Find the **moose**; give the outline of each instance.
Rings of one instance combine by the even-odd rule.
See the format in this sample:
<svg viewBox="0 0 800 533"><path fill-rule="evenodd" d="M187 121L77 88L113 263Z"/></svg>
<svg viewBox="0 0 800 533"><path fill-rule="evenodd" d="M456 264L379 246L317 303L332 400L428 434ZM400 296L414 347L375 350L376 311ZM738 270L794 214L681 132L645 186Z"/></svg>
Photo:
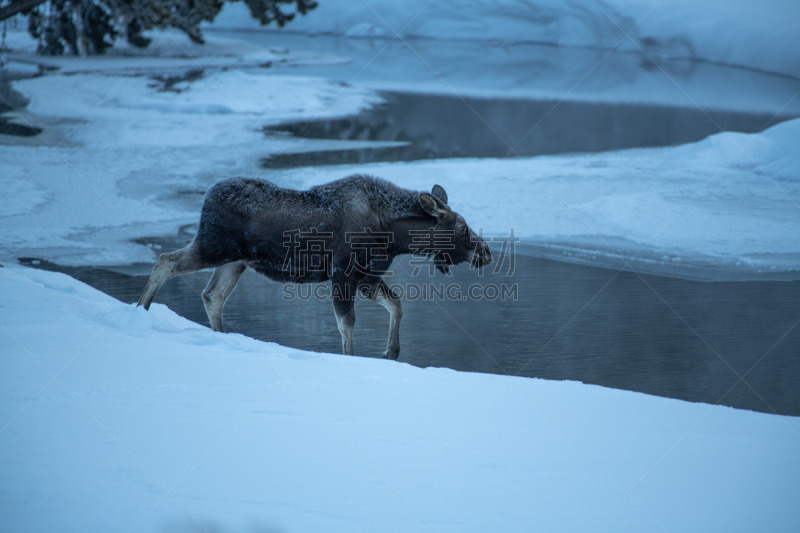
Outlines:
<svg viewBox="0 0 800 533"><path fill-rule="evenodd" d="M479 269L493 261L489 247L448 204L448 195L441 186L435 184L430 193L403 189L385 180L365 175L354 175L302 191L279 187L268 180L251 178L230 178L217 183L206 193L196 236L184 249L160 255L138 303L148 310L161 285L171 277L213 267L214 272L201 297L213 331L223 331L223 307L245 269L249 267L275 281L300 283L331 281L334 309L344 354L354 355L353 335L355 321L354 300L357 293L383 306L390 313L390 330L384 358L397 359L400 351L399 332L402 308L399 296L382 280L394 257L403 254L426 255L439 271L447 273L451 265L466 262Z"/></svg>

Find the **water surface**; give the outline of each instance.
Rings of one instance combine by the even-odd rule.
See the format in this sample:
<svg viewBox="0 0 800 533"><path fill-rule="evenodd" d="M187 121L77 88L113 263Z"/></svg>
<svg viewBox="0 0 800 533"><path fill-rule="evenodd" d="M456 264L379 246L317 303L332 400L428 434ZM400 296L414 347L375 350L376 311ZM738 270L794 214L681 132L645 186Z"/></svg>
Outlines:
<svg viewBox="0 0 800 533"><path fill-rule="evenodd" d="M800 415L800 281L702 282L571 264L517 255L513 264L507 263L496 274L488 270L483 274L464 266L453 269L452 278L438 274L430 279L425 270L412 277L413 264L396 263L388 283L403 287L458 287L450 296L467 295L470 287L516 286L516 297L500 298L491 290L474 292L478 298L459 299L408 295L404 300L400 361L423 367L447 367L459 370L578 381L662 396L781 414ZM224 316L227 330L305 350L337 353L342 349L331 302L309 293L310 285L285 287L248 270L227 303ZM169 280L155 299L193 321L208 325L200 295L211 273L201 272ZM371 302L358 300L355 345L358 355L377 357L385 349L389 314ZM73 276L125 302L136 302L147 278L88 268L67 270Z"/></svg>
<svg viewBox="0 0 800 533"><path fill-rule="evenodd" d="M267 154L262 160L264 168L292 168L315 165L347 164L444 158L481 157L524 157L572 152L595 152L644 147L666 146L695 142L719 131L758 132L787 118L791 115L737 111L704 110L694 107L669 107L653 105L546 100L473 98L460 96L393 92L384 94L385 102L356 116L328 120L291 122L265 128L265 133L271 137L286 134L301 138L358 141L392 141L406 144L402 146Z"/></svg>

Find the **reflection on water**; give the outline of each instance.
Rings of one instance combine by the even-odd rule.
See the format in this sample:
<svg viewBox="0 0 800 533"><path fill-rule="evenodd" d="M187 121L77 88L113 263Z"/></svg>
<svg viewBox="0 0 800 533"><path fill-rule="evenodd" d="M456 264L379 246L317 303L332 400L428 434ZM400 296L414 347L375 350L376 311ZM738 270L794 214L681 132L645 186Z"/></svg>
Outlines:
<svg viewBox="0 0 800 533"><path fill-rule="evenodd" d="M695 107L679 108L647 105L513 99L484 99L410 93L385 94L386 102L354 117L316 121L300 121L264 128L268 136L281 132L304 138L370 141L401 141L408 145L365 149L273 154L262 161L266 168L293 168L301 166L466 157L513 157L575 152L594 152L639 147L667 146L697 141L720 131L758 132L789 117L770 114L704 110Z"/></svg>
<svg viewBox="0 0 800 533"><path fill-rule="evenodd" d="M767 113L800 114L800 102L796 97L800 82L797 78L691 60L691 51L677 49L666 50L654 42L643 43L646 53L525 43L511 43L438 39L404 39L400 41L380 39L355 39L322 35L306 35L283 31L236 32L207 28L219 36L248 40L276 51L311 52L307 66L301 61L280 72L329 79L384 90L445 94L456 97L481 96L559 101L630 102L650 105L715 110L757 110Z"/></svg>
<svg viewBox="0 0 800 533"><path fill-rule="evenodd" d="M407 39L401 42L268 32L232 33L236 38L252 40L262 46L337 55L340 61L293 67L290 73L320 77L389 91L386 104L349 119L285 124L276 129L311 138L404 141L410 145L399 147L267 155L263 161L265 167L276 168L326 164L350 164L432 158L529 156L569 152L587 152L636 147L662 146L696 141L721 130L754 132L800 114L800 79L684 59L687 51L658 49L659 42L644 43L648 54L548 46L529 43L496 43Z"/></svg>
<svg viewBox="0 0 800 533"><path fill-rule="evenodd" d="M461 370L579 381L663 396L800 416L800 282L699 282L575 265L517 255L513 275L478 273L463 266L453 269L454 277L409 278L409 265L396 264L390 283L405 287L410 283L457 284L464 293L474 283L515 286L518 298L464 301L405 299L400 361L423 367L438 366ZM227 330L297 348L339 353L340 340L330 302L298 298L284 302L285 288L248 270L224 309ZM155 299L190 319L208 325L199 294L210 276L206 271L170 280ZM384 350L389 315L372 302L357 302L356 352L375 357ZM136 302L147 276L128 276L98 269L72 269L68 273L126 302Z"/></svg>

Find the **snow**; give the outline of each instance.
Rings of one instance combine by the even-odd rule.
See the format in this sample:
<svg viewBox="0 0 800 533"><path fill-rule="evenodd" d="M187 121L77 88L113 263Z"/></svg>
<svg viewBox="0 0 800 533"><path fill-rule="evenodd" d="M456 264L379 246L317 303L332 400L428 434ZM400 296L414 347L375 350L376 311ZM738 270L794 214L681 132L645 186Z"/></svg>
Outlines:
<svg viewBox="0 0 800 533"><path fill-rule="evenodd" d="M295 71L304 75L333 78L380 90L432 93L458 97L467 96L497 99L518 98L555 101L599 102L613 104L630 103L709 110L759 112L784 116L797 116L800 112L797 78L710 63L684 59L591 48L556 47L544 44L473 40L344 38L334 35L308 35L275 31L230 32L211 27L206 30L208 35L238 37L249 43L268 47L283 46L350 58L349 62L294 66Z"/></svg>
<svg viewBox="0 0 800 533"><path fill-rule="evenodd" d="M417 368L391 361L305 352L232 334L213 333L155 303L150 312L119 302L62 274L8 266L0 270L0 453L0 512L7 531L255 531L485 531L489 530L738 531L796 531L800 525L794 497L800 489L800 419L684 402L581 384Z"/></svg>
<svg viewBox="0 0 800 533"><path fill-rule="evenodd" d="M147 36L153 40L147 48L138 48L128 44L124 38L116 41L115 46L102 55L90 56L35 56L36 42L25 30L26 26L19 17L13 20L7 34L6 45L10 51L4 55L9 64L6 68L13 72L25 66L40 65L48 69L57 69L61 73L73 74L99 71L129 74L151 74L164 71L173 72L179 69L242 68L268 68L274 65L293 67L304 65L324 66L346 63L347 58L331 54L317 52L309 54L302 51L292 52L280 46L267 48L254 44L249 44L238 38L227 38L216 35L207 36L205 44L201 45L190 41L184 33L176 29L152 31Z"/></svg>
<svg viewBox="0 0 800 533"><path fill-rule="evenodd" d="M152 251L129 240L174 232L180 225L197 221L198 205L164 204L160 196L174 195L176 190L203 191L222 176L259 173L259 158L281 151L288 140L265 140L262 127L290 119L347 116L381 100L374 92L323 79L292 76L273 76L266 70L218 70L196 81L175 86L182 92L158 92L159 83L148 77L105 69L105 63L79 75L57 75L18 81L14 87L30 99L28 108L18 121L43 126L47 134L25 146L25 140L0 145L2 203L0 213L5 230L0 241L0 256L44 255L66 264L118 264L152 261ZM184 60L184 68L195 68L193 62Z"/></svg>
<svg viewBox="0 0 800 533"><path fill-rule="evenodd" d="M286 28L294 31L364 37L382 36L393 39L423 38L546 43L560 46L623 50L645 55L656 61L665 58L688 58L743 66L795 76L800 75L800 39L797 25L800 18L800 4L783 0L750 1L746 0L610 0L581 2L510 0L409 0L402 2L391 0L327 0L307 16L299 16ZM228 4L215 21L213 27L257 29L261 26L250 18L243 4Z"/></svg>
<svg viewBox="0 0 800 533"><path fill-rule="evenodd" d="M370 172L412 189L446 186L451 205L486 236L516 234L533 253L710 279L800 273L800 118L785 122L758 134L720 133L697 143L672 147L513 159L468 159L263 171L259 161L272 154L386 145L367 141L316 141L264 136L262 127L284 121L348 116L382 101L375 88L670 105L798 114L798 4L786 2L609 0L589 3L543 1L323 2L314 13L289 25L293 31L347 35L342 49L320 39L313 51L259 44L260 37L207 35L209 44L198 48L177 32L159 32L147 51L120 47L104 58L38 58L23 31L9 31L11 72L28 72L40 63L60 71L13 84L31 103L11 119L45 128L42 136L24 139L0 136L0 464L0 531L520 531L798 531L800 523L795 501L800 485L800 419L679 401L575 383L422 369L396 362L307 352L206 329L155 303L149 313L102 294L64 275L13 266L20 256L38 257L66 265L152 265L156 253L144 243L193 228L204 190L223 177L255 174L291 187L306 187L357 172ZM784 81L694 63L684 74L685 57L781 73ZM203 69L200 79L177 82L170 92L154 76L183 74ZM231 4L220 18L220 27L243 24L240 4ZM356 61L340 51L357 50Z"/></svg>

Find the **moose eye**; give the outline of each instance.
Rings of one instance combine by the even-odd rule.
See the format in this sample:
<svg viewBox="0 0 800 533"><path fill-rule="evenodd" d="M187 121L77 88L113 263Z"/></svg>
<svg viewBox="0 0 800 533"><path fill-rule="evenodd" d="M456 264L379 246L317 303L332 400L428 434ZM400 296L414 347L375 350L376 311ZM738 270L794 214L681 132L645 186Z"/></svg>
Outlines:
<svg viewBox="0 0 800 533"><path fill-rule="evenodd" d="M467 232L467 228L468 230L467 226L463 226L461 229L462 234L466 234Z"/></svg>

